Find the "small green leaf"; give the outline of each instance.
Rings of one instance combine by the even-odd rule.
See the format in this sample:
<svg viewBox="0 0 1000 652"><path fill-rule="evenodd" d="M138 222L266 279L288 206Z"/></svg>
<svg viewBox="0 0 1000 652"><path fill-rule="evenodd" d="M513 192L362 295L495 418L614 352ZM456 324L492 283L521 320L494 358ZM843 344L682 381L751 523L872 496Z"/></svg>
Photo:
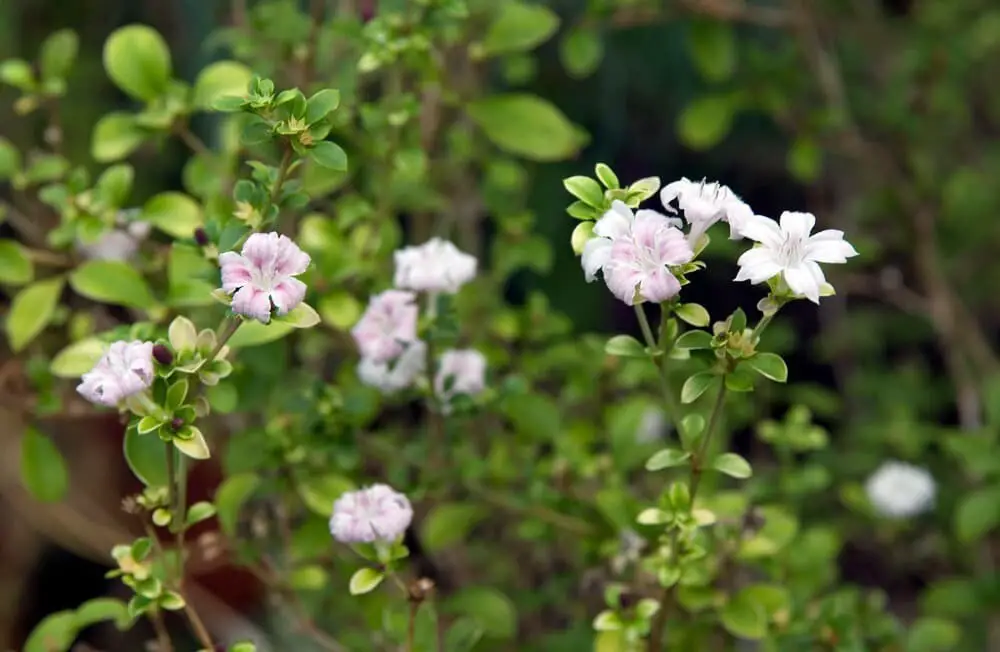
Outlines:
<svg viewBox="0 0 1000 652"><path fill-rule="evenodd" d="M645 468L649 471L655 471L678 466L683 464L691 457L691 453L671 448L665 448L652 455L647 462Z"/></svg>
<svg viewBox="0 0 1000 652"><path fill-rule="evenodd" d="M274 321L290 325L298 329L310 328L320 323L320 316L316 310L307 304L302 302L287 314L283 316L279 315L275 317Z"/></svg>
<svg viewBox="0 0 1000 652"><path fill-rule="evenodd" d="M95 598L81 604L75 612L75 625L81 631L97 623L108 621L114 621L116 628L120 631L127 630L132 620L128 613L126 604L120 600L109 598Z"/></svg>
<svg viewBox="0 0 1000 652"><path fill-rule="evenodd" d="M0 62L0 80L23 91L30 92L34 90L36 84L33 72L30 64L22 59L8 59Z"/></svg>
<svg viewBox="0 0 1000 652"><path fill-rule="evenodd" d="M709 95L696 99L685 107L678 117L677 129L681 140L686 146L694 150L707 150L722 141L731 129L736 107L732 98L725 95Z"/></svg>
<svg viewBox="0 0 1000 652"><path fill-rule="evenodd" d="M569 30L560 42L559 53L561 62L569 76L578 79L583 79L593 74L600 64L604 54L604 44L600 35L593 26L578 25Z"/></svg>
<svg viewBox="0 0 1000 652"><path fill-rule="evenodd" d="M787 367L783 359L777 354L765 352L760 352L745 361L752 369L761 375L771 380L783 383L787 381L788 371Z"/></svg>
<svg viewBox="0 0 1000 652"><path fill-rule="evenodd" d="M134 115L122 112L112 112L103 116L94 126L91 138L91 155L97 162L106 163L117 161L125 158L137 149L143 142L147 133L137 124Z"/></svg>
<svg viewBox="0 0 1000 652"><path fill-rule="evenodd" d="M146 202L138 219L149 223L160 230L177 239L184 239L192 237L196 228L203 225L204 219L201 205L188 195L179 192L170 191L156 194Z"/></svg>
<svg viewBox="0 0 1000 652"><path fill-rule="evenodd" d="M764 637L767 633L767 626L768 622L767 615L762 605L754 601L748 594L742 592L736 594L722 609L720 615L722 623L727 631L738 638L758 640Z"/></svg>
<svg viewBox="0 0 1000 652"><path fill-rule="evenodd" d="M10 178L20 171L21 167L21 155L18 149L8 140L0 135L0 180L5 180Z"/></svg>
<svg viewBox="0 0 1000 652"><path fill-rule="evenodd" d="M712 463L712 468L728 476L739 479L744 479L752 476L752 468L748 461L739 455L734 453L723 453L716 457Z"/></svg>
<svg viewBox="0 0 1000 652"><path fill-rule="evenodd" d="M174 412L183 405L188 393L189 387L188 379L181 378L172 384L167 391L164 407L168 412Z"/></svg>
<svg viewBox="0 0 1000 652"><path fill-rule="evenodd" d="M63 277L55 277L33 283L25 287L13 298L6 320L5 327L10 345L14 352L19 352L40 334L52 319L65 283Z"/></svg>
<svg viewBox="0 0 1000 652"><path fill-rule="evenodd" d="M451 547L464 541L474 526L487 515L483 508L477 505L465 503L446 503L435 506L425 518L421 527L421 541L425 549L432 553Z"/></svg>
<svg viewBox="0 0 1000 652"><path fill-rule="evenodd" d="M155 300L149 287L142 275L132 266L124 262L107 260L89 260L70 273L69 281L72 288L80 295L99 302L120 305L142 309L152 308L155 304Z"/></svg>
<svg viewBox="0 0 1000 652"><path fill-rule="evenodd" d="M229 652L257 652L257 647L253 642L246 641L242 642L238 642L231 647Z"/></svg>
<svg viewBox="0 0 1000 652"><path fill-rule="evenodd" d="M475 100L466 106L467 114L483 131L489 140L505 152L536 161L554 161L569 158L578 152L589 140L589 136L566 118L562 112L548 101L533 95L521 93L510 93L490 96Z"/></svg>
<svg viewBox="0 0 1000 652"><path fill-rule="evenodd" d="M216 515L216 508L212 503L205 501L199 501L189 507L187 513L185 521L185 525L189 527L211 518Z"/></svg>
<svg viewBox="0 0 1000 652"><path fill-rule="evenodd" d="M194 459L201 460L210 458L210 450L204 436L198 427L188 426L193 436L187 439L174 438L173 442L177 449L186 455Z"/></svg>
<svg viewBox="0 0 1000 652"><path fill-rule="evenodd" d="M800 136L794 140L788 152L787 159L787 167L792 176L800 182L811 183L819 177L822 166L822 151L815 141L804 136Z"/></svg>
<svg viewBox="0 0 1000 652"><path fill-rule="evenodd" d="M77 57L79 40L75 32L71 29L62 29L50 34L43 43L40 50L40 72L43 80L65 80L73 64Z"/></svg>
<svg viewBox="0 0 1000 652"><path fill-rule="evenodd" d="M320 141L313 146L309 151L309 155L312 161L321 166L331 170L343 172L348 170L348 158L346 152L338 145L330 141Z"/></svg>
<svg viewBox="0 0 1000 652"><path fill-rule="evenodd" d="M737 57L736 40L733 33L733 28L730 24L717 20L694 20L689 23L687 44L691 58L701 74L709 81L716 82L726 81L733 75L736 65Z"/></svg>
<svg viewBox="0 0 1000 652"><path fill-rule="evenodd" d="M76 615L74 611L67 610L54 613L47 616L34 628L24 644L23 652L66 652L74 643L78 630L76 624Z"/></svg>
<svg viewBox="0 0 1000 652"><path fill-rule="evenodd" d="M260 484L260 478L254 473L244 473L228 477L220 486L215 495L215 501L219 522L223 531L231 537L235 534L241 508L250 497Z"/></svg>
<svg viewBox="0 0 1000 652"><path fill-rule="evenodd" d="M371 568L361 568L354 573L350 579L349 584L349 590L351 595L361 595L369 593L379 586L385 577L384 573L375 570Z"/></svg>
<svg viewBox="0 0 1000 652"><path fill-rule="evenodd" d="M640 342L633 337L628 335L618 335L610 338L605 345L605 353L616 356L623 357L643 358L647 356L646 350Z"/></svg>
<svg viewBox="0 0 1000 652"><path fill-rule="evenodd" d="M710 349L714 339L710 333L702 330L690 330L680 335L674 343L674 348L687 350Z"/></svg>
<svg viewBox="0 0 1000 652"><path fill-rule="evenodd" d="M609 166L603 163L599 163L595 165L595 174L604 186L609 189L620 189L620 181L617 176Z"/></svg>
<svg viewBox="0 0 1000 652"><path fill-rule="evenodd" d="M276 321L269 324L265 324L255 321L245 321L230 339L227 345L232 349L253 347L268 343L284 337L295 330L295 326L287 323Z"/></svg>
<svg viewBox="0 0 1000 652"><path fill-rule="evenodd" d="M34 276L34 266L24 249L19 243L13 240L0 240L0 283L18 286L30 283Z"/></svg>
<svg viewBox="0 0 1000 652"><path fill-rule="evenodd" d="M576 219L583 220L596 220L600 215L598 210L581 201L575 201L567 207L566 211L568 214Z"/></svg>
<svg viewBox="0 0 1000 652"><path fill-rule="evenodd" d="M511 0L499 4L499 13L489 28L475 52L484 56L529 51L549 39L559 27L559 17L550 9L541 5Z"/></svg>
<svg viewBox="0 0 1000 652"><path fill-rule="evenodd" d="M620 630L623 624L618 614L610 610L606 610L599 613L595 618L592 624L594 630L599 632L614 631Z"/></svg>
<svg viewBox="0 0 1000 652"><path fill-rule="evenodd" d="M235 61L219 61L209 65L201 71L195 81L192 93L192 103L194 107L204 110L212 108L215 102L222 98L244 94L253 75L252 71L243 64Z"/></svg>
<svg viewBox="0 0 1000 652"><path fill-rule="evenodd" d="M141 482L147 486L165 486L169 483L166 465L164 443L157 437L146 435L140 435L135 428L127 428L123 444L123 450L125 458L131 470Z"/></svg>
<svg viewBox="0 0 1000 652"><path fill-rule="evenodd" d="M674 311L678 318L691 325L697 327L707 327L711 320L710 315L704 307L695 303L677 305Z"/></svg>
<svg viewBox="0 0 1000 652"><path fill-rule="evenodd" d="M107 206L118 208L123 206L126 202L132 187L134 176L134 170L129 164L115 164L103 171L95 183L94 192Z"/></svg>
<svg viewBox="0 0 1000 652"><path fill-rule="evenodd" d="M954 514L954 524L956 536L961 543L968 544L977 541L1000 524L1000 486L996 485L977 489L961 496Z"/></svg>
<svg viewBox="0 0 1000 652"><path fill-rule="evenodd" d="M687 379L682 387L681 394L681 399L682 403L687 404L692 403L708 390L718 377L710 371L705 371L694 374Z"/></svg>
<svg viewBox="0 0 1000 652"><path fill-rule="evenodd" d="M449 612L468 616L476 620L483 629L485 635L492 638L505 639L513 638L517 632L518 619L516 607L506 595L495 589L487 587L470 587L459 591L451 596L445 607Z"/></svg>
<svg viewBox="0 0 1000 652"><path fill-rule="evenodd" d="M340 103L340 96L339 91L332 89L322 89L308 99L305 119L306 125L311 125L327 117L327 115L336 109ZM346 170L346 162L344 168Z"/></svg>
<svg viewBox="0 0 1000 652"><path fill-rule="evenodd" d="M921 617L909 626L907 635L906 652L947 652L958 649L962 636L962 629L957 623L947 619L932 617Z"/></svg>
<svg viewBox="0 0 1000 652"><path fill-rule="evenodd" d="M445 639L445 652L471 652L483 636L483 629L473 618L461 618L452 624L448 629Z"/></svg>
<svg viewBox="0 0 1000 652"><path fill-rule="evenodd" d="M600 185L595 180L585 176L575 176L564 179L563 184L568 192L586 204L597 209L602 209L604 206L604 192Z"/></svg>
<svg viewBox="0 0 1000 652"><path fill-rule="evenodd" d="M318 304L318 310L325 322L340 330L347 330L355 324L363 312L363 307L353 295L343 290L335 290L323 296Z"/></svg>
<svg viewBox="0 0 1000 652"><path fill-rule="evenodd" d="M166 610L173 611L178 611L185 608L185 599L179 594L172 591L164 591L162 595L158 598L158 602L159 606Z"/></svg>
<svg viewBox="0 0 1000 652"><path fill-rule="evenodd" d="M137 424L136 427L138 434L143 435L153 432L159 429L163 423L161 419L151 415L146 415L141 418Z"/></svg>
<svg viewBox="0 0 1000 652"><path fill-rule="evenodd" d="M49 370L53 375L59 378L78 378L92 369L107 349L107 344L96 338L87 338L71 344L58 353L52 360Z"/></svg>
<svg viewBox="0 0 1000 652"><path fill-rule="evenodd" d="M105 43L103 54L104 67L108 75L118 87L136 99L150 101L160 96L166 91L171 75L171 64L169 48L160 34L148 26L135 24L120 28L111 34Z"/></svg>
<svg viewBox="0 0 1000 652"><path fill-rule="evenodd" d="M576 255L581 255L586 245L593 237L594 222L587 221L579 223L574 229L571 235L571 247Z"/></svg>
<svg viewBox="0 0 1000 652"><path fill-rule="evenodd" d="M25 430L21 442L21 477L24 485L34 498L42 502L58 502L64 497L68 487L69 478L65 462L59 450L50 439L35 429L30 427Z"/></svg>

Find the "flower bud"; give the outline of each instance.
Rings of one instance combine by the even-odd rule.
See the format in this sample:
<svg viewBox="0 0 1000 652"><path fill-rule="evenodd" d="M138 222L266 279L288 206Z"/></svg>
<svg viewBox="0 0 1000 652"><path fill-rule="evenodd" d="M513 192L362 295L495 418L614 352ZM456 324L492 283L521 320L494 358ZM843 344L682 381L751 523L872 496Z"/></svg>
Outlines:
<svg viewBox="0 0 1000 652"><path fill-rule="evenodd" d="M377 0L363 0L360 4L360 17L362 22L366 23L373 19L377 13Z"/></svg>
<svg viewBox="0 0 1000 652"><path fill-rule="evenodd" d="M152 351L154 359L159 363L166 366L172 364L174 357L169 348L162 344L158 344L154 346Z"/></svg>
<svg viewBox="0 0 1000 652"><path fill-rule="evenodd" d="M179 417L174 417L171 422L171 427L175 432L179 430L184 427L185 423L183 419Z"/></svg>
<svg viewBox="0 0 1000 652"><path fill-rule="evenodd" d="M199 227L194 230L194 239L197 245L201 247L207 246L210 242L208 235L204 228Z"/></svg>

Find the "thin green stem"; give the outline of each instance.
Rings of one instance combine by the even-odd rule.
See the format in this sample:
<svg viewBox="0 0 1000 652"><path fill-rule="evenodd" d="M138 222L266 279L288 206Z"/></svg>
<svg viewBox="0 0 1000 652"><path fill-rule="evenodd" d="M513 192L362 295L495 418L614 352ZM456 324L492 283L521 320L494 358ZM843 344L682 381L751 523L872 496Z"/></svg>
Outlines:
<svg viewBox="0 0 1000 652"><path fill-rule="evenodd" d="M242 323L242 319L234 315L232 316L227 316L220 325L216 332L216 346L207 358L209 362L213 362L220 352Z"/></svg>
<svg viewBox="0 0 1000 652"><path fill-rule="evenodd" d="M650 359L656 368L659 375L664 402L670 419L676 428L676 422L679 417L679 412L671 385L667 368L667 351L664 347L664 337L657 343L642 304L635 304L634 309L649 352ZM657 357L662 357L661 361L657 362ZM664 322L666 317L664 314Z"/></svg>
<svg viewBox="0 0 1000 652"><path fill-rule="evenodd" d="M411 599L409 602L407 635L406 640L406 652L413 652L415 643L416 619L417 612L421 603Z"/></svg>
<svg viewBox="0 0 1000 652"><path fill-rule="evenodd" d="M283 156L279 164L277 176L273 187L261 211L261 226L265 223L271 208L275 203L279 201L282 187L287 178L292 164L294 151L291 147L286 145ZM246 241L257 229L253 229L246 234L233 246L233 250L239 249Z"/></svg>
<svg viewBox="0 0 1000 652"><path fill-rule="evenodd" d="M764 315L752 332L752 339L754 343L758 342L761 335L765 328L769 325L776 313L776 311Z"/></svg>
<svg viewBox="0 0 1000 652"><path fill-rule="evenodd" d="M691 462L690 498L692 506L700 485L705 455L706 455L715 429L722 416L727 391L724 376L720 388L715 400L703 438L696 452L692 455Z"/></svg>

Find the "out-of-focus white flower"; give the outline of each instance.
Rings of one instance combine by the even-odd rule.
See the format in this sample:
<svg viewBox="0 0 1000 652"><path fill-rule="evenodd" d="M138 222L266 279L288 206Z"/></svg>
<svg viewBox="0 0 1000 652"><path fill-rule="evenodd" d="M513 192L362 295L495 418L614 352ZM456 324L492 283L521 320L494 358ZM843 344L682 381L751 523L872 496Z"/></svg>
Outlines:
<svg viewBox="0 0 1000 652"><path fill-rule="evenodd" d="M632 564L637 563L640 559L641 554L646 545L646 541L637 533L631 529L625 529L620 532L619 539L619 545L617 553L612 557L611 562L612 569L615 574L620 575Z"/></svg>
<svg viewBox="0 0 1000 652"><path fill-rule="evenodd" d="M370 358L362 358L358 366L358 375L363 384L377 388L385 394L389 394L403 390L413 385L417 378L425 371L426 344L422 341L417 340L409 344L401 355L389 362L378 362Z"/></svg>
<svg viewBox="0 0 1000 652"><path fill-rule="evenodd" d="M669 425L664 412L661 408L654 406L650 406L643 413L636 431L636 441L639 443L650 443L663 440L667 435L669 431Z"/></svg>
<svg viewBox="0 0 1000 652"><path fill-rule="evenodd" d="M141 244L148 236L151 230L150 223L134 220L127 220L123 218L119 220L119 227L107 232L96 241L92 243L86 243L78 242L76 248L83 257L89 260L102 260L127 262L135 258Z"/></svg>
<svg viewBox="0 0 1000 652"><path fill-rule="evenodd" d="M285 315L301 303L305 296L307 287L303 282L294 277L305 272L311 261L310 256L302 251L288 236L271 233L255 233L248 238L240 253L224 252L219 257L222 280L222 290L233 295L232 312L266 323L270 322L272 307L280 315Z"/></svg>
<svg viewBox="0 0 1000 652"><path fill-rule="evenodd" d="M477 261L475 257L461 251L451 242L436 237L421 245L403 248L394 253L395 267L394 286L399 289L420 292L443 293L455 294L465 284L475 277L477 270Z"/></svg>
<svg viewBox="0 0 1000 652"><path fill-rule="evenodd" d="M417 339L417 325L419 310L415 302L417 297L413 292L397 290L388 290L372 297L364 313L351 331L362 357L370 359L374 363L388 362L401 355L406 347Z"/></svg>
<svg viewBox="0 0 1000 652"><path fill-rule="evenodd" d="M412 507L407 497L384 484L376 484L369 487L345 493L335 501L330 522L330 529L333 536L337 541L347 544L382 542L391 543L399 539L410 525L413 515Z"/></svg>
<svg viewBox="0 0 1000 652"><path fill-rule="evenodd" d="M827 283L819 263L845 263L847 259L858 254L854 247L844 239L843 231L830 229L810 235L815 223L815 216L810 213L785 211L780 215L780 223L762 216L755 216L742 227L744 235L760 244L741 255L737 262L740 268L735 280L740 281L748 280L752 283L762 283L780 274L791 291L818 304L822 286Z"/></svg>
<svg viewBox="0 0 1000 652"><path fill-rule="evenodd" d="M479 351L468 349L466 350L449 350L442 354L435 379L435 393L445 402L456 394L476 395L485 389L486 359Z"/></svg>
<svg viewBox="0 0 1000 652"><path fill-rule="evenodd" d="M153 342L131 341L117 341L110 345L107 351L90 371L83 375L77 390L82 396L93 403L110 407L116 407L127 398L145 391L154 381Z"/></svg>
<svg viewBox="0 0 1000 652"><path fill-rule="evenodd" d="M936 484L929 472L924 469L905 462L891 460L883 463L868 479L865 484L866 493L875 510L884 516L891 518L904 518L916 515L925 511L931 507L934 501L936 492Z"/></svg>
<svg viewBox="0 0 1000 652"><path fill-rule="evenodd" d="M675 213L672 202L676 201L685 218L690 225L688 239L692 246L696 246L698 241L705 232L718 221L729 222L731 239L739 239L743 237L742 229L747 220L753 217L753 211L728 187L716 182L696 182L683 178L665 186L660 193L661 201L668 212Z"/></svg>

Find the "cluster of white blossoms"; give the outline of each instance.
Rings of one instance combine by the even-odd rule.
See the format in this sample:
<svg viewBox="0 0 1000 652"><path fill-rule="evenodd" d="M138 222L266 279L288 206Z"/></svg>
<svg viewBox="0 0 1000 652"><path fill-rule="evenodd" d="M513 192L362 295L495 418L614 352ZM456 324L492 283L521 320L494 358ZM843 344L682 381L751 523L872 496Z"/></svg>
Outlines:
<svg viewBox="0 0 1000 652"><path fill-rule="evenodd" d="M437 294L454 294L476 276L477 262L474 257L459 250L450 242L435 238L422 245L404 248L395 253L394 287L372 297L365 311L351 332L361 354L358 373L362 382L388 394L411 387L427 369L427 345L418 336L418 293L427 293L430 306ZM486 361L482 354L474 350L446 350L440 357L433 384L435 393L447 409L448 400L458 394L476 395L485 388Z"/></svg>
<svg viewBox="0 0 1000 652"><path fill-rule="evenodd" d="M880 515L889 518L905 518L915 516L928 510L934 503L936 492L936 484L930 473L924 469L905 462L892 460L884 462L865 482L865 490L871 504Z"/></svg>
<svg viewBox="0 0 1000 652"><path fill-rule="evenodd" d="M812 235L815 219L811 213L783 212L778 221L757 214L728 187L717 183L694 182L685 178L669 184L661 190L660 198L668 214L683 214L683 220L648 209L633 211L621 201L614 201L611 208L594 225L592 238L584 246L581 262L587 281L594 281L599 271L614 295L629 305L645 301L661 302L674 298L682 288L673 268L692 262L704 234L716 223L722 221L729 224L731 239L747 238L758 243L739 258L737 281L747 280L755 284L766 282L779 276L792 294L817 303L827 284L819 263L843 263L858 252L843 237L843 231L829 229ZM682 230L686 221L689 228L686 234Z"/></svg>
<svg viewBox="0 0 1000 652"><path fill-rule="evenodd" d="M407 497L384 484L376 484L369 487L345 493L335 501L329 524L331 533L337 541L347 544L372 543L393 543L399 540L411 523L413 516L413 509Z"/></svg>

